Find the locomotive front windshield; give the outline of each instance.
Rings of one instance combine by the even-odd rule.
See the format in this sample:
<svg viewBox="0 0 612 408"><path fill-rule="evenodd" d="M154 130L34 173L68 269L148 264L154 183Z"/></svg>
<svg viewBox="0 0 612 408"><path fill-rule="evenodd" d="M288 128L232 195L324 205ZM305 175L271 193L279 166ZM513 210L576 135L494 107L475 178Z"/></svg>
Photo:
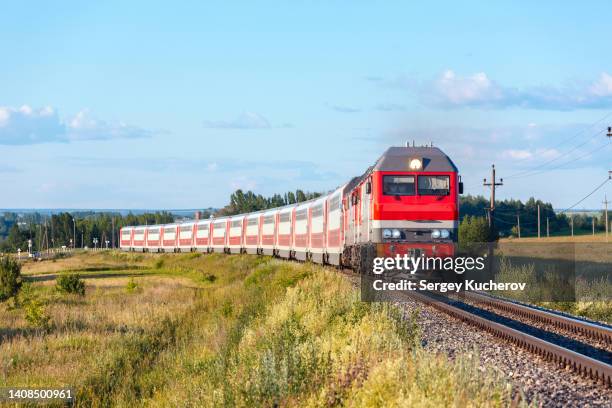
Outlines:
<svg viewBox="0 0 612 408"><path fill-rule="evenodd" d="M418 176L418 190L420 195L432 195L439 196L446 195L450 194L450 183L449 176Z"/></svg>
<svg viewBox="0 0 612 408"><path fill-rule="evenodd" d="M394 176L390 175L388 176L383 176L383 194L387 195L400 196L408 196L415 195L415 176Z"/></svg>

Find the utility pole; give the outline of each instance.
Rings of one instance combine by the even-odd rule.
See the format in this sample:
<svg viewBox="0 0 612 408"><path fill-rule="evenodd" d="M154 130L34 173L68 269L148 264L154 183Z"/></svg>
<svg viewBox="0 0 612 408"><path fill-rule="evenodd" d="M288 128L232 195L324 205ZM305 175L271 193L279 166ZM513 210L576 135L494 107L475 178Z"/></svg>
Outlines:
<svg viewBox="0 0 612 408"><path fill-rule="evenodd" d="M609 227L608 216L608 206L609 202L607 199L607 194L603 203L605 207L604 214L605 231L606 237L606 242L608 242Z"/></svg>
<svg viewBox="0 0 612 408"><path fill-rule="evenodd" d="M538 239L542 238L541 237L541 230L540 213L540 204L537 204L537 210L538 228Z"/></svg>
<svg viewBox="0 0 612 408"><path fill-rule="evenodd" d="M595 218L593 215L592 220L592 235L595 236Z"/></svg>
<svg viewBox="0 0 612 408"><path fill-rule="evenodd" d="M518 237L520 240L521 236L520 219L520 214L521 213L517 212L517 225Z"/></svg>
<svg viewBox="0 0 612 408"><path fill-rule="evenodd" d="M549 232L549 217L547 216L546 220L546 224L547 238L549 238L550 237Z"/></svg>
<svg viewBox="0 0 612 408"><path fill-rule="evenodd" d="M76 222L74 216L73 217L73 250L76 249Z"/></svg>
<svg viewBox="0 0 612 408"><path fill-rule="evenodd" d="M115 248L115 229L114 225L115 219L113 215L112 220L111 237L111 248Z"/></svg>
<svg viewBox="0 0 612 408"><path fill-rule="evenodd" d="M495 167L496 166L492 165L491 178L491 182L487 182L487 178L483 179L483 186L489 186L491 189L491 193L489 213L489 217L488 219L489 223L489 227L491 231L494 229L494 221L495 199L495 192L496 186L503 186L503 177L498 184L496 181L496 174Z"/></svg>
<svg viewBox="0 0 612 408"><path fill-rule="evenodd" d="M574 228L573 215L570 216L571 231L571 235L573 238L574 234Z"/></svg>

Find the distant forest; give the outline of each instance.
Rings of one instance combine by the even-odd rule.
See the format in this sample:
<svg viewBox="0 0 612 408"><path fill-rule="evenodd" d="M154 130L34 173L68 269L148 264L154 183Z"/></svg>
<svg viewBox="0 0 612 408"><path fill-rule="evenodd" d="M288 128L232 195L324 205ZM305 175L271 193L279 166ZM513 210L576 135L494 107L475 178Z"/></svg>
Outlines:
<svg viewBox="0 0 612 408"><path fill-rule="evenodd" d="M25 252L28 248L28 240L32 239L33 251L60 246L93 247L93 240L97 237L99 247L118 245L117 239L119 228L130 225L149 225L175 222L176 216L166 211L153 213L123 215L110 212L65 212L49 216L33 213L20 215L16 213L6 213L0 216L0 251L16 251L18 247ZM550 203L531 198L524 203L519 200L496 201L495 219L496 229L500 236L517 236L517 214L520 218L522 237L537 235L537 208L540 204L541 232L545 237L547 219L551 235L570 235L570 218L573 218L574 234L591 233L593 219L598 232L604 231L604 214L591 215L581 214L570 215L556 213ZM322 193L297 191L267 197L248 191L236 190L230 197L229 203L224 207L214 212L204 210L200 212L200 218L231 215L267 209L305 201L318 197ZM460 198L460 217L470 216L485 217L489 203L485 197L468 195Z"/></svg>

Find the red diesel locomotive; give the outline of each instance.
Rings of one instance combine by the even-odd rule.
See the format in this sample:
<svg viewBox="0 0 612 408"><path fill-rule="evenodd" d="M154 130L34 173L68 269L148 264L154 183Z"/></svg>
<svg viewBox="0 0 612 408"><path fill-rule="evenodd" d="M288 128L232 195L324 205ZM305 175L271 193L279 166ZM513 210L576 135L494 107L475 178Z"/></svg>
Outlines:
<svg viewBox="0 0 612 408"><path fill-rule="evenodd" d="M123 227L120 233L121 249L134 251L177 252L193 251L264 254L290 259L305 260L349 267L365 273L374 258L407 254L415 256L446 257L454 255L458 224L458 196L464 190L456 167L450 158L436 147L390 147L363 175L324 196L305 202L252 213L165 225Z"/></svg>

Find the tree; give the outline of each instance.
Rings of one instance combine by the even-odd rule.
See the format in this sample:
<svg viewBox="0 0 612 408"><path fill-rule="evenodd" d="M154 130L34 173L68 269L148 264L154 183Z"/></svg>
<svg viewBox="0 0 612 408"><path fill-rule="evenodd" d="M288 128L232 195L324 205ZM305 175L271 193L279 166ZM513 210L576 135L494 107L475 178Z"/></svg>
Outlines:
<svg viewBox="0 0 612 408"><path fill-rule="evenodd" d="M484 217L470 216L465 216L459 226L458 237L460 250L469 253L479 252L484 246L483 244L491 241L495 238L490 230L487 219Z"/></svg>
<svg viewBox="0 0 612 408"><path fill-rule="evenodd" d="M20 264L9 256L0 257L0 301L3 301L17 294L22 283L21 276L21 268Z"/></svg>

